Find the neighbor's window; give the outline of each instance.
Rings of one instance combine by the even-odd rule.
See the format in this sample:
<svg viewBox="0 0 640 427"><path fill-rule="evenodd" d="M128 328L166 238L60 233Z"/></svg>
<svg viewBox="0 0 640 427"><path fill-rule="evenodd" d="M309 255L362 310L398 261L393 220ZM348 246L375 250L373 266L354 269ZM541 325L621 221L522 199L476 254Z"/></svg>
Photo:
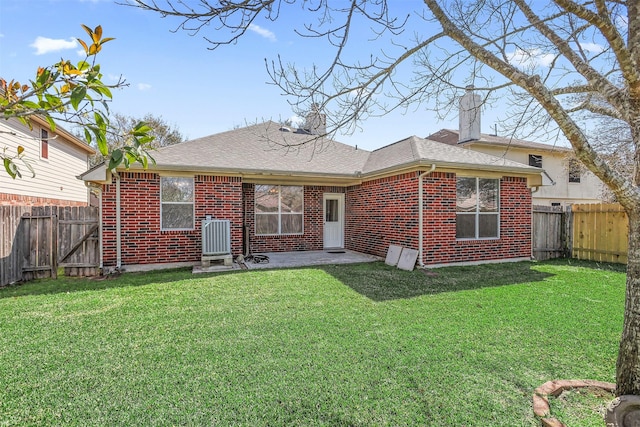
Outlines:
<svg viewBox="0 0 640 427"><path fill-rule="evenodd" d="M41 129L41 144L40 157L43 159L48 159L48 150L49 146L48 141L49 140L48 131L45 129Z"/></svg>
<svg viewBox="0 0 640 427"><path fill-rule="evenodd" d="M581 181L581 168L580 164L577 160L573 159L570 159L568 165L568 177L569 183L580 183Z"/></svg>
<svg viewBox="0 0 640 427"><path fill-rule="evenodd" d="M540 155L536 155L530 154L529 157L529 166L538 167L538 168L542 168L542 156Z"/></svg>
<svg viewBox="0 0 640 427"><path fill-rule="evenodd" d="M255 185L255 235L303 234L303 186Z"/></svg>
<svg viewBox="0 0 640 427"><path fill-rule="evenodd" d="M161 189L161 229L166 230L190 230L194 228L194 179L187 177L160 177Z"/></svg>
<svg viewBox="0 0 640 427"><path fill-rule="evenodd" d="M456 213L456 237L459 239L472 239L495 238L499 237L499 180L497 179L458 177L457 182Z"/></svg>

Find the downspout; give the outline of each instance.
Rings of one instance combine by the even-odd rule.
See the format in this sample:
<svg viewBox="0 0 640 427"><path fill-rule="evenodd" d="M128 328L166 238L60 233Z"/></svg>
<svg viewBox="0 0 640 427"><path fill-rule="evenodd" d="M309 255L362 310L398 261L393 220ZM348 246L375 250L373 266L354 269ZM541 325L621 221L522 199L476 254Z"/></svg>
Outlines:
<svg viewBox="0 0 640 427"><path fill-rule="evenodd" d="M121 177L116 171L112 171L116 178L116 253L117 257L116 264L116 269L120 270L122 262L121 255L121 194L121 190L120 186L121 182Z"/></svg>
<svg viewBox="0 0 640 427"><path fill-rule="evenodd" d="M418 254L418 263L419 267L424 268L423 257L423 217L423 177L424 177L432 173L436 168L435 162L428 171L422 172L419 176L419 196L418 200L419 208L419 226L418 247L419 245Z"/></svg>
<svg viewBox="0 0 640 427"><path fill-rule="evenodd" d="M104 274L103 270L104 266L103 259L103 231L102 218L103 210L102 212L103 206L103 201L102 199L103 195L102 186L97 189L98 195L99 209L98 216L99 214L98 222L99 230L98 228L99 240L99 267L101 274Z"/></svg>

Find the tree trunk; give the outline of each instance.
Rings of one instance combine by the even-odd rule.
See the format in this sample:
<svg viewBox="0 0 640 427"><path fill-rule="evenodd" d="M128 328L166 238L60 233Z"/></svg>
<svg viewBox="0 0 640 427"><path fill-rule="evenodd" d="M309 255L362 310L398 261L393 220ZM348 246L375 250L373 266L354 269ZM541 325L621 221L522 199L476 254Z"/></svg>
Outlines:
<svg viewBox="0 0 640 427"><path fill-rule="evenodd" d="M623 329L618 356L616 373L617 395L640 395L640 206L634 206L634 209L627 209L629 220L629 231L628 254L625 307Z"/></svg>

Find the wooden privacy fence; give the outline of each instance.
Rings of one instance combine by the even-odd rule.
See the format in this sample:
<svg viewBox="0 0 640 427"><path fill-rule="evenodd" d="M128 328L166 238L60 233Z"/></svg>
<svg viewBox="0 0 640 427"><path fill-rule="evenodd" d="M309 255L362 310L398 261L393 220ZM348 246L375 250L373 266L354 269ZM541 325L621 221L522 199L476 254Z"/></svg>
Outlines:
<svg viewBox="0 0 640 427"><path fill-rule="evenodd" d="M559 207L534 206L533 213L533 251L535 259L542 260L558 257L569 257L580 259L604 262L627 263L628 220L626 214L621 206L617 204L573 204L565 210Z"/></svg>
<svg viewBox="0 0 640 427"><path fill-rule="evenodd" d="M574 258L604 262L627 263L628 229L628 218L622 207L617 204L581 204L572 206L572 257Z"/></svg>
<svg viewBox="0 0 640 427"><path fill-rule="evenodd" d="M82 276L91 276L99 273L99 240L98 236L99 220L98 207L64 207L48 206L44 207L0 206L0 286L36 278L57 277L58 267L64 268L65 275Z"/></svg>

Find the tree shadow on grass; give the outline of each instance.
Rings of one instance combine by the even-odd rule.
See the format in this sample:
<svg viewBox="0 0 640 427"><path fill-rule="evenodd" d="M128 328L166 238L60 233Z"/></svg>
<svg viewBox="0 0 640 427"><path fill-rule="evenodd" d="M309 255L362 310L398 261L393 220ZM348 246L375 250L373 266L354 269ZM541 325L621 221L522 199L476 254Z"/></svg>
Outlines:
<svg viewBox="0 0 640 427"><path fill-rule="evenodd" d="M486 264L473 266L459 266L434 269L407 271L401 270L383 263L371 263L347 266L343 265L333 265L320 268L354 290L374 301L384 301L417 297L424 295L430 295L448 292L453 292L541 281L553 275L531 269L536 264L532 262L518 262L516 263Z"/></svg>
<svg viewBox="0 0 640 427"><path fill-rule="evenodd" d="M141 272L135 272L96 277L74 277L60 276L56 279L42 279L0 287L0 299L40 295L48 295L88 291L96 291L120 288L139 287L148 285L174 282L209 276L221 273L210 273L194 276L190 267L176 269ZM234 274L241 273L240 269L223 273L228 274Z"/></svg>

